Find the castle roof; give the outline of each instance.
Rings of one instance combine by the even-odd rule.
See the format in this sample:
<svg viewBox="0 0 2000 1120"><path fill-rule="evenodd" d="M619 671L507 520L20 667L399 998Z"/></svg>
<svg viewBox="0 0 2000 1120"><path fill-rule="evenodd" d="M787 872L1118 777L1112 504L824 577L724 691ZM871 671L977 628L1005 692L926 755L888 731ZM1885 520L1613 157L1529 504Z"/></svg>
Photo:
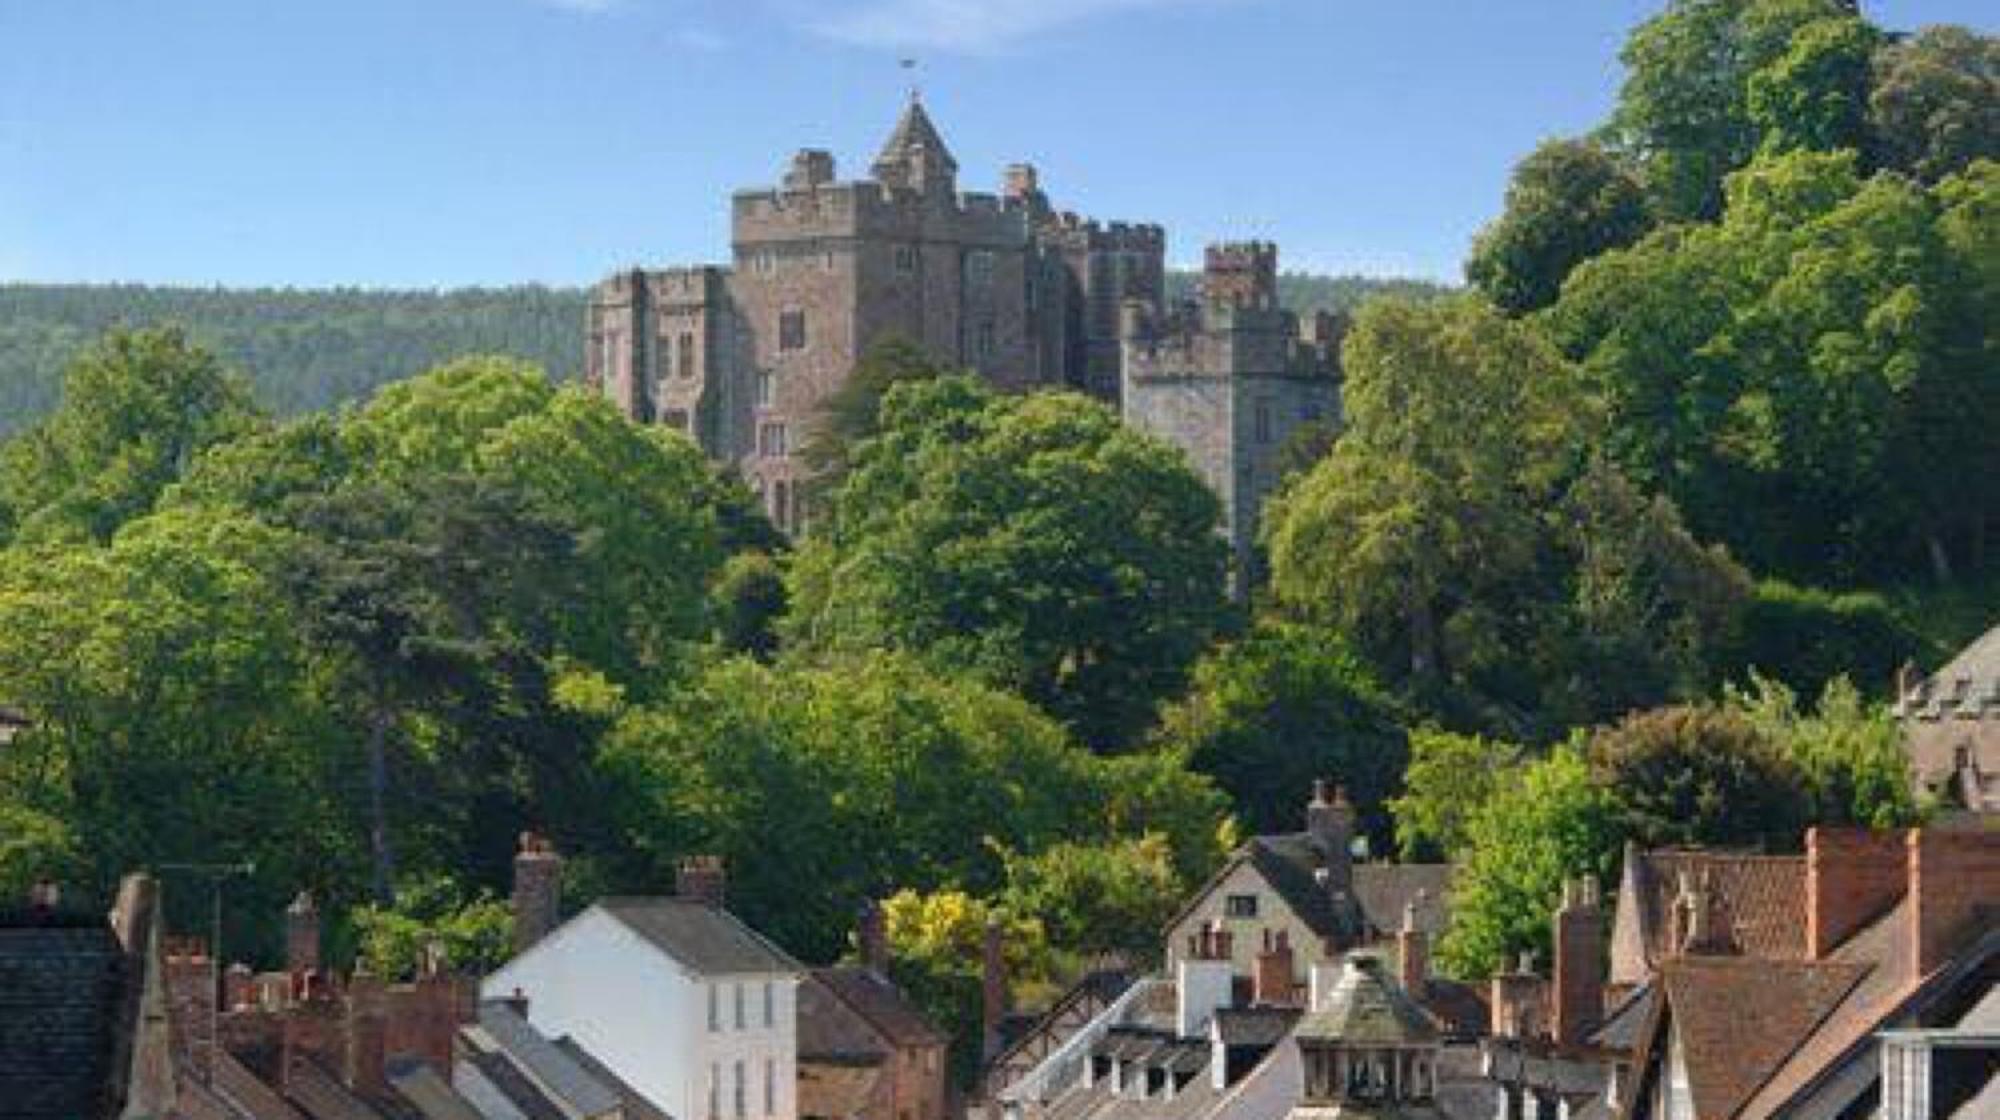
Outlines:
<svg viewBox="0 0 2000 1120"><path fill-rule="evenodd" d="M873 165L879 178L887 181L898 172L908 172L927 167L951 175L957 172L957 164L936 127L918 99L912 97Z"/></svg>

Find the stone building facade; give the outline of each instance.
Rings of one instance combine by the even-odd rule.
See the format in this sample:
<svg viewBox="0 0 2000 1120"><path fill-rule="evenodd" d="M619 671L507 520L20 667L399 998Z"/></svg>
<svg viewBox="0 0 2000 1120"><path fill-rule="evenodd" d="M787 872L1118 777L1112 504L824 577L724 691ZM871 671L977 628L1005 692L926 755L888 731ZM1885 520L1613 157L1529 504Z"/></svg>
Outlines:
<svg viewBox="0 0 2000 1120"><path fill-rule="evenodd" d="M843 382L872 341L893 333L915 340L942 361L974 370L1006 389L1073 386L1115 403L1120 383L1119 307L1129 299L1159 304L1164 291L1164 232L1156 225L1092 222L1052 208L1031 165L1010 166L999 195L959 191L956 162L921 103L913 97L865 179L841 181L831 153L810 149L797 152L778 186L739 191L731 198L733 265L621 271L597 286L588 313L585 377L634 418L683 430L715 459L735 465L760 495L779 528L795 531L802 521L804 465L798 456L823 399Z"/></svg>
<svg viewBox="0 0 2000 1120"><path fill-rule="evenodd" d="M1203 279L1196 299L1183 307L1164 310L1158 301L1130 300L1122 315L1122 408L1125 421L1184 450L1191 465L1220 497L1234 565L1233 587L1240 597L1249 584L1262 505L1281 480L1281 451L1295 431L1307 424L1337 425L1340 419L1339 318L1322 313L1304 319L1278 306L1277 248L1268 242L1217 244L1206 249Z"/></svg>

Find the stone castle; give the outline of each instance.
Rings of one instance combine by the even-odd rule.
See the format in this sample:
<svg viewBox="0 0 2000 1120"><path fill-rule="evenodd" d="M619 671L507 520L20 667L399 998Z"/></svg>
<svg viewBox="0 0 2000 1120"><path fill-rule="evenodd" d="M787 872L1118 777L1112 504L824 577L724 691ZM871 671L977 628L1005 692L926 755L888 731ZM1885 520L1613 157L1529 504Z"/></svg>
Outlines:
<svg viewBox="0 0 2000 1120"><path fill-rule="evenodd" d="M864 179L842 181L827 151L800 150L777 186L738 191L732 198L732 264L618 272L595 288L588 313L585 378L636 420L673 426L750 482L779 528L794 532L804 524L806 468L798 453L825 397L839 387L872 341L893 334L915 340L943 362L972 370L1009 391L1068 386L1122 408L1128 420L1181 446L1222 497L1238 559L1247 558L1257 509L1276 480L1277 450L1299 422L1336 418L1339 399L1329 323L1316 318L1305 329L1276 303L1276 249L1264 243L1211 248L1199 298L1187 307L1166 306L1165 232L1155 224L1092 221L1052 207L1031 164L1008 166L999 195L959 191L956 161L920 101L914 95Z"/></svg>

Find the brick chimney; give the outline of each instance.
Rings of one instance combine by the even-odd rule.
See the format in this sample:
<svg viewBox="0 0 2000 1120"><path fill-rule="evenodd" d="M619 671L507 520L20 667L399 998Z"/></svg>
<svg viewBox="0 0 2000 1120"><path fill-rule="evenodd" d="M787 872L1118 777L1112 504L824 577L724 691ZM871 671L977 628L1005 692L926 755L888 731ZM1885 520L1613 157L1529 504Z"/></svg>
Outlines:
<svg viewBox="0 0 2000 1120"><path fill-rule="evenodd" d="M889 974L890 956L885 915L878 902L871 900L864 903L859 912L857 926L857 949L861 965L884 977Z"/></svg>
<svg viewBox="0 0 2000 1120"><path fill-rule="evenodd" d="M1808 830L1806 840L1807 898L1807 956L1815 960L1824 958L1861 927L1890 908L1910 886L1908 838L1902 830L1873 831L1856 828L1815 827Z"/></svg>
<svg viewBox="0 0 2000 1120"><path fill-rule="evenodd" d="M199 1081L207 1084L213 1076L217 1006L217 971L206 946L200 939L177 939L166 947L164 958L164 985L167 1001L169 1028L176 1052L183 1056Z"/></svg>
<svg viewBox="0 0 2000 1120"><path fill-rule="evenodd" d="M1294 954L1287 931L1280 930L1274 935L1268 928L1263 934L1263 946L1256 958L1253 968L1253 1003L1267 1006L1293 1006L1296 1002L1294 995Z"/></svg>
<svg viewBox="0 0 2000 1120"><path fill-rule="evenodd" d="M719 855L693 855L681 859L677 869L676 894L718 909L726 904L726 874L724 862Z"/></svg>
<svg viewBox="0 0 2000 1120"><path fill-rule="evenodd" d="M1981 918L1989 922L2000 893L2000 832L1988 828L1954 829L1923 828L1910 831L1907 837L1911 963L1915 975L1925 976L1948 962L1967 934L1979 928Z"/></svg>
<svg viewBox="0 0 2000 1120"><path fill-rule="evenodd" d="M1187 955L1177 963L1175 992L1177 1034L1182 1038L1201 1038L1217 1009L1231 1005L1234 992L1233 938L1217 921L1206 925L1190 936Z"/></svg>
<svg viewBox="0 0 2000 1120"><path fill-rule="evenodd" d="M1329 890L1345 892L1351 884L1351 848L1354 826L1354 812L1342 787L1332 785L1324 780L1315 780L1313 794L1306 811L1306 832L1324 861L1325 885Z"/></svg>
<svg viewBox="0 0 2000 1120"><path fill-rule="evenodd" d="M259 1002L258 988L254 973L246 964L239 962L230 965L225 972L223 986L225 1007L229 1010L256 1007Z"/></svg>
<svg viewBox="0 0 2000 1120"><path fill-rule="evenodd" d="M390 1097L390 1088L386 1074L387 1051L387 1025L381 1011L372 1009L352 1015L348 1021L344 1070L346 1085L356 1094L370 1101L384 1101Z"/></svg>
<svg viewBox="0 0 2000 1120"><path fill-rule="evenodd" d="M1398 980L1405 991L1414 999L1421 1000L1427 997L1430 966L1428 934L1421 929L1418 922L1418 911L1427 896L1421 889L1405 906L1400 930L1397 935L1398 953Z"/></svg>
<svg viewBox="0 0 2000 1120"><path fill-rule="evenodd" d="M1564 883L1562 904L1554 916L1554 956L1551 1032L1558 1046L1572 1047L1581 1045L1587 1034L1601 1022L1604 1006L1605 932L1598 885L1593 877L1586 876Z"/></svg>
<svg viewBox="0 0 2000 1120"><path fill-rule="evenodd" d="M320 919L315 900L309 891L301 890L285 910L284 919L286 951L286 971L296 977L321 968Z"/></svg>
<svg viewBox="0 0 2000 1120"><path fill-rule="evenodd" d="M513 948L518 955L548 935L559 922L563 860L547 838L531 831L520 833L518 850L514 862L514 878L511 905L513 920Z"/></svg>
<svg viewBox="0 0 2000 1120"><path fill-rule="evenodd" d="M1000 1026L1010 1006L1004 954L1004 932L998 917L988 918L983 934L982 953L982 1061L990 1060L998 1054L1001 1045Z"/></svg>
<svg viewBox="0 0 2000 1120"><path fill-rule="evenodd" d="M1547 984L1536 972L1533 953L1523 952L1514 971L1496 974L1490 982L1490 1032L1496 1036L1520 1039L1532 1039L1543 1037L1546 1014Z"/></svg>

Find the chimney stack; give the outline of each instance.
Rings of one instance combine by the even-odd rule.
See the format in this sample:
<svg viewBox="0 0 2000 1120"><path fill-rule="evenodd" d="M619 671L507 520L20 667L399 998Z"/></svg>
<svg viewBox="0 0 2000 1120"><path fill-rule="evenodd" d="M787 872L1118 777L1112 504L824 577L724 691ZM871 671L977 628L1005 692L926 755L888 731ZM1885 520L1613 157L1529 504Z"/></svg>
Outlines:
<svg viewBox="0 0 2000 1120"><path fill-rule="evenodd" d="M383 1013L379 1010L372 1009L351 1016L348 1025L345 1070L347 1087L368 1101L381 1102L390 1099L390 1089L386 1073L387 1027Z"/></svg>
<svg viewBox="0 0 2000 1120"><path fill-rule="evenodd" d="M164 982L170 1030L177 1050L184 1055L197 1080L205 1084L212 1079L216 1041L217 975L215 964L205 944L200 939L176 939L164 952Z"/></svg>
<svg viewBox="0 0 2000 1120"><path fill-rule="evenodd" d="M1430 969L1428 935L1419 927L1418 910L1426 898L1426 893L1420 890L1405 906L1401 928L1397 936L1398 943L1399 981L1406 992L1414 999L1421 1001L1428 995L1428 981Z"/></svg>
<svg viewBox="0 0 2000 1120"><path fill-rule="evenodd" d="M1544 1035L1546 984L1536 971L1533 952L1522 952L1515 970L1497 974L1491 980L1490 1004L1491 1032L1495 1036L1526 1040L1538 1039Z"/></svg>
<svg viewBox="0 0 2000 1120"><path fill-rule="evenodd" d="M885 978L889 974L890 956L885 915L878 901L871 900L863 904L860 911L857 929L857 948L862 966Z"/></svg>
<svg viewBox="0 0 2000 1120"><path fill-rule="evenodd" d="M1307 833L1324 861L1326 887L1331 891L1344 893L1350 887L1354 812L1342 787L1315 779L1312 799L1306 810Z"/></svg>
<svg viewBox="0 0 2000 1120"><path fill-rule="evenodd" d="M984 929L982 949L982 1061L989 1061L998 1054L1001 1044L1000 1027L1008 1008L1009 999L1004 952L1003 928L998 916L989 917Z"/></svg>
<svg viewBox="0 0 2000 1120"><path fill-rule="evenodd" d="M286 952L286 970L295 977L320 970L321 963L319 913L310 891L301 890L286 909L284 917Z"/></svg>
<svg viewBox="0 0 2000 1120"><path fill-rule="evenodd" d="M1552 1034L1558 1046L1571 1047L1580 1045L1589 1031L1601 1022L1604 1005L1604 924L1597 881L1592 877L1586 876L1563 883L1563 902L1554 919L1554 958Z"/></svg>
<svg viewBox="0 0 2000 1120"><path fill-rule="evenodd" d="M724 907L726 895L726 873L723 859L719 855L706 854L687 856L680 861L677 871L676 892L679 896L719 909Z"/></svg>
<svg viewBox="0 0 2000 1120"><path fill-rule="evenodd" d="M1287 931L1279 930L1274 936L1268 928L1264 932L1263 947L1255 960L1253 976L1253 1003L1267 1006L1293 1006L1296 1002L1294 995L1294 956Z"/></svg>
<svg viewBox="0 0 2000 1120"><path fill-rule="evenodd" d="M1908 839L1902 830L1872 831L1855 828L1813 827L1806 835L1807 897L1807 956L1815 961L1824 958L1861 927L1891 907L1910 886Z"/></svg>
<svg viewBox="0 0 2000 1120"><path fill-rule="evenodd" d="M1974 931L2000 895L2000 831L1980 827L1965 829L1922 828L1910 830L1907 839L1911 963L1915 976L1926 976L1949 961L1967 934Z"/></svg>
<svg viewBox="0 0 2000 1120"><path fill-rule="evenodd" d="M511 907L513 919L513 944L515 953L523 952L549 934L559 922L563 860L547 838L531 831L520 833L518 850L514 862L514 879Z"/></svg>

